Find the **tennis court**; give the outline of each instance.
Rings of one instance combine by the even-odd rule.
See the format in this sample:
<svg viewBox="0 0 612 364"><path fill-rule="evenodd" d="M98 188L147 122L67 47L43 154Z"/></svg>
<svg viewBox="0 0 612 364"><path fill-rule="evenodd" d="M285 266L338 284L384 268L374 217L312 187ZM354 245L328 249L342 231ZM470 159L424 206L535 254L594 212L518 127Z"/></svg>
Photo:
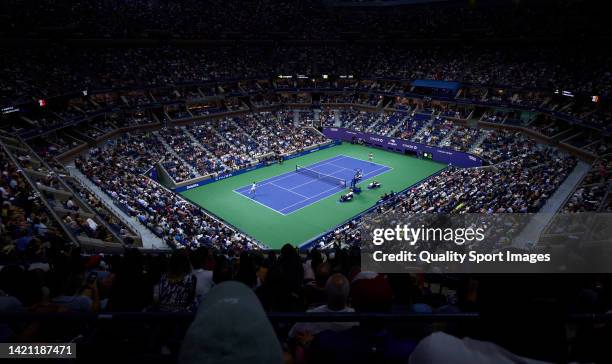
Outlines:
<svg viewBox="0 0 612 364"><path fill-rule="evenodd" d="M376 204L384 193L402 190L445 168L442 164L397 153L349 143L338 145L311 153L286 161L282 164L275 164L224 179L182 192L181 195L255 238L271 248L277 249L288 243L299 245L344 222ZM350 202L340 203L338 197L348 189L340 189L330 183L310 181L316 179L305 174L296 177L296 165L300 165L316 171L332 173L337 177L343 179L349 184L356 168L361 168L366 175L360 185L364 191ZM254 180L260 185L256 193L258 199L254 200L239 192L247 193ZM271 194L273 186L263 186L267 182L271 182L304 196L297 196L282 189L274 189L275 193ZM383 187L375 190L364 188L371 179L377 179ZM369 165L367 159L370 152L374 153L374 161L378 165ZM372 172L384 166L389 168L386 172L380 171Z"/></svg>
<svg viewBox="0 0 612 364"><path fill-rule="evenodd" d="M347 188L357 169L362 171L363 180L375 177L388 171L393 168L381 164L357 159L342 154L307 166L296 166L296 170L261 181L256 181L257 187L255 194L250 194L251 184L233 190L241 195L251 200L269 208L283 215L287 215L315 203Z"/></svg>

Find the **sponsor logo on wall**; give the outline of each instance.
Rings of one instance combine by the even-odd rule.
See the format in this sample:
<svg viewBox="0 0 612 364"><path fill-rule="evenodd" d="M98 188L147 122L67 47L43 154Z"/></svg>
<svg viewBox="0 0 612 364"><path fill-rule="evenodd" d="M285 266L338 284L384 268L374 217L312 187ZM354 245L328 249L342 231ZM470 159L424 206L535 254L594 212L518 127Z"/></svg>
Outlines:
<svg viewBox="0 0 612 364"><path fill-rule="evenodd" d="M234 175L232 174L234 173L230 173L228 174L227 174L215 177L215 179L216 181L228 178Z"/></svg>
<svg viewBox="0 0 612 364"><path fill-rule="evenodd" d="M466 167L474 167L482 165L482 161L478 158L467 153L449 150L423 145L413 144L408 141L389 138L368 133L357 132L342 128L328 128L323 131L328 137L341 140L350 141L354 141L356 135L359 139L390 150L397 150L399 147L417 152L421 150L432 154L434 160L444 163L452 163L455 165Z"/></svg>

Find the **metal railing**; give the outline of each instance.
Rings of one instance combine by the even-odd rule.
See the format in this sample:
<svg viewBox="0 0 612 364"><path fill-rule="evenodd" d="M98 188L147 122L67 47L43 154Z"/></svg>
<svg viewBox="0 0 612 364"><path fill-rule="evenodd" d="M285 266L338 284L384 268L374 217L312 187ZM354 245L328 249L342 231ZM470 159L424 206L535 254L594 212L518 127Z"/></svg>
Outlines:
<svg viewBox="0 0 612 364"><path fill-rule="evenodd" d="M445 322L472 322L496 316L488 315L484 317L478 313L432 314L409 313L337 313L277 312L271 312L266 315L271 322L357 322L408 323L417 322L422 323ZM191 322L195 317L195 313L143 312L124 312L102 313L63 312L41 313L21 311L17 312L0 312L0 322L51 321L106 322L110 321L127 322L145 322L149 323L166 321L179 322ZM612 313L596 314L582 313L559 315L555 314L547 315L538 314L537 320L544 322L555 322L593 324L612 324ZM496 317L504 317L503 312Z"/></svg>

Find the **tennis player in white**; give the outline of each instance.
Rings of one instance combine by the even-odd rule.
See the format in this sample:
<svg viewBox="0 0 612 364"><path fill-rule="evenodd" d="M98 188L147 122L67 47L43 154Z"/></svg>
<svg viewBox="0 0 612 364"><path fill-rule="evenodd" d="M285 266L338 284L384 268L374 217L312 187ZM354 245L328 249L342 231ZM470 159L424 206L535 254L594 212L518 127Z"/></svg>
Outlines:
<svg viewBox="0 0 612 364"><path fill-rule="evenodd" d="M373 161L373 157L374 157L373 153L370 152L368 155L368 159L371 164Z"/></svg>
<svg viewBox="0 0 612 364"><path fill-rule="evenodd" d="M253 182L251 186L250 193L250 195L255 196L257 186L256 182Z"/></svg>

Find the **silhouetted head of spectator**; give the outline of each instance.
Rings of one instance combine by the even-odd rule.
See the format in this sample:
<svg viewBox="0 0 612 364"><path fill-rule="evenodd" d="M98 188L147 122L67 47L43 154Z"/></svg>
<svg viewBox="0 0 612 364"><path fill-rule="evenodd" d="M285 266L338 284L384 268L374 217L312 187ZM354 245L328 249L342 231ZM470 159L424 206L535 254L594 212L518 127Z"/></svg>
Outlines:
<svg viewBox="0 0 612 364"><path fill-rule="evenodd" d="M285 244L281 250L281 255L278 261L278 267L283 286L286 290L291 291L301 287L304 276L304 270L297 250L289 244Z"/></svg>
<svg viewBox="0 0 612 364"><path fill-rule="evenodd" d="M21 295L20 300L24 306L29 307L33 305L42 301L43 295L44 273L39 270L30 270L25 273L25 280L22 291Z"/></svg>
<svg viewBox="0 0 612 364"><path fill-rule="evenodd" d="M200 269L204 268L205 263L208 257L208 250L205 246L201 246L196 249L191 251L190 257L191 259L191 263L194 269Z"/></svg>
<svg viewBox="0 0 612 364"><path fill-rule="evenodd" d="M347 278L343 274L337 273L331 276L327 281L325 288L327 296L327 306L332 310L336 311L344 309L346 306L350 291L350 284Z"/></svg>
<svg viewBox="0 0 612 364"><path fill-rule="evenodd" d="M232 272L232 266L228 259L223 256L219 256L216 260L215 266L213 272L213 280L215 284L219 284L225 281L231 280L233 275Z"/></svg>
<svg viewBox="0 0 612 364"><path fill-rule="evenodd" d="M332 268L330 264L326 262L318 265L315 270L315 279L317 283L318 286L323 287L327 282L330 276Z"/></svg>
<svg viewBox="0 0 612 364"><path fill-rule="evenodd" d="M71 271L73 272L57 273L53 274L51 279L50 290L51 297L66 296L74 296L80 294L84 284L85 276L83 271Z"/></svg>
<svg viewBox="0 0 612 364"><path fill-rule="evenodd" d="M311 261L311 268L312 268L314 272L318 266L323 263L323 258L321 252L315 249L313 249L309 254Z"/></svg>
<svg viewBox="0 0 612 364"><path fill-rule="evenodd" d="M256 270L254 262L251 254L247 251L243 251L240 255L239 262L239 266L237 274L237 280L252 288L253 288L256 282Z"/></svg>
<svg viewBox="0 0 612 364"><path fill-rule="evenodd" d="M277 261L277 256L276 252L272 251L268 253L268 255L267 259L270 265L271 265Z"/></svg>
<svg viewBox="0 0 612 364"><path fill-rule="evenodd" d="M132 274L141 275L144 269L144 257L139 249L127 249L124 253L124 258L122 263L120 263L120 267L119 271L126 274L128 273ZM116 264L112 264L113 267Z"/></svg>
<svg viewBox="0 0 612 364"><path fill-rule="evenodd" d="M281 253L281 257L290 258L288 257L293 257L297 255L296 249L290 244L286 244L282 246L280 253Z"/></svg>
<svg viewBox="0 0 612 364"><path fill-rule="evenodd" d="M372 272L361 272L354 277L351 286L351 290L352 304L356 311L363 312L385 312L390 309L392 301L392 290L385 276Z"/></svg>
<svg viewBox="0 0 612 364"><path fill-rule="evenodd" d="M406 306L411 304L415 302L415 298L420 294L412 278L409 274L388 274L387 279L392 289L393 293L394 301L398 304Z"/></svg>
<svg viewBox="0 0 612 364"><path fill-rule="evenodd" d="M188 252L184 250L177 250L171 255L170 260L168 266L167 273L169 277L178 278L183 277L191 273L192 269L189 259Z"/></svg>
<svg viewBox="0 0 612 364"><path fill-rule="evenodd" d="M26 274L24 270L21 266L15 265L10 265L3 267L0 271L0 288L5 294L17 297L18 298L20 297L23 290L23 288L26 283Z"/></svg>

